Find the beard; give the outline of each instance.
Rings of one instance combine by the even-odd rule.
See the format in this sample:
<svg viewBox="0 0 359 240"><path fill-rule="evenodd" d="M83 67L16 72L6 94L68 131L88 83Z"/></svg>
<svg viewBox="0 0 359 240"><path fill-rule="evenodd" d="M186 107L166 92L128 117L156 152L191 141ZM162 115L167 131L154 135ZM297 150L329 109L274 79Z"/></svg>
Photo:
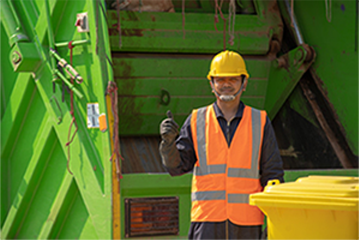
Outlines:
<svg viewBox="0 0 359 240"><path fill-rule="evenodd" d="M235 90L234 88L230 87L224 87L219 89L221 93L218 97L223 101L227 102L232 101L235 99L235 95L234 97L233 93ZM223 93L224 92L226 93Z"/></svg>

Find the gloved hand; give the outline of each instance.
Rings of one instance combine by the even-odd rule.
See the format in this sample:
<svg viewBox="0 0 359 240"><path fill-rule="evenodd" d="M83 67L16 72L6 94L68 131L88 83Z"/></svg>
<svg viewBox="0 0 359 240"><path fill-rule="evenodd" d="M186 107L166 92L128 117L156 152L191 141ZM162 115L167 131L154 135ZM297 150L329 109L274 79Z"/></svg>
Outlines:
<svg viewBox="0 0 359 240"><path fill-rule="evenodd" d="M180 155L175 143L175 140L179 132L178 130L179 126L174 120L172 114L169 110L167 113L167 118L161 122L160 127L160 132L162 139L161 144L160 142L159 153L160 153L163 165L169 168L173 168L178 167L181 161Z"/></svg>
<svg viewBox="0 0 359 240"><path fill-rule="evenodd" d="M168 118L165 119L161 122L160 127L160 132L162 140L166 142L167 143L172 143L178 135L179 131L178 132L179 125L174 121L173 116L170 110L167 113Z"/></svg>

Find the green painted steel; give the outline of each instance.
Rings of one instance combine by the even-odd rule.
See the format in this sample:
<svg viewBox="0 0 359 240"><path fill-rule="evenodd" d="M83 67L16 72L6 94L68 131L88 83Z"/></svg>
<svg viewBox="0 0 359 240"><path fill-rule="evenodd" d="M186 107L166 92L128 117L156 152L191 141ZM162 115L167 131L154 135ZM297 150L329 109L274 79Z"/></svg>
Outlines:
<svg viewBox="0 0 359 240"><path fill-rule="evenodd" d="M185 0L184 2L185 8L185 12L196 13L211 13L214 11L215 7L215 1L199 0ZM253 1L247 0L240 0L242 1L237 1L237 12L241 12L241 13L245 12L247 14L253 14L255 13L255 9ZM172 2L174 6L176 12L181 12L182 10L182 5L183 1L181 0L172 0ZM229 1L224 1L220 4L222 4L222 9L223 13L228 13L229 3Z"/></svg>
<svg viewBox="0 0 359 240"><path fill-rule="evenodd" d="M358 5L357 1L347 1L333 0L327 8L324 0L318 1L294 1L294 10L303 36L304 42L313 47L317 55L315 62L313 63L311 71L316 78L317 83L322 87L324 95L337 116L337 120L342 126L342 131L344 134L352 152L358 157Z"/></svg>
<svg viewBox="0 0 359 240"><path fill-rule="evenodd" d="M108 11L109 31L111 47L111 51L148 52L192 53L196 54L203 53L213 54L224 48L223 37L223 21L220 16L216 31L214 24L215 17L213 8L212 13L185 13L184 18L184 23L182 23L182 12L171 13L157 12L158 13L146 12L141 12L120 11L120 17L115 10ZM270 39L282 40L282 35L283 27L276 1L255 1L258 14L254 15L248 14L237 14L234 23L235 28L233 45L226 44L227 48L238 50L241 54L264 55L270 50ZM118 31L118 25L119 21L121 26L121 32ZM226 43L229 39L229 35L226 33ZM224 14L224 18L228 18L228 14ZM208 1L201 1L204 3L210 2ZM226 32L228 27L226 24Z"/></svg>
<svg viewBox="0 0 359 240"><path fill-rule="evenodd" d="M119 35L117 30L111 28L110 35L111 43L113 51L132 51L137 52L141 51L152 52L185 52L212 53L218 51L218 49L223 49L223 23L218 23L218 33L213 28L213 14L200 15L192 14L187 14L185 28L185 32L182 31L181 17L181 13L159 13L155 15L155 21L150 17L154 14L146 13L131 13L131 17L136 14L133 21L128 15L127 11L121 14L121 21L124 25L121 33L122 47L119 49ZM264 34L260 35L252 34L251 28L258 26L258 31L269 32L266 25L257 21L257 19L250 16L242 20L242 22L247 22L247 31L240 36L238 32L235 39L236 43L235 47L240 45L244 47L243 49L250 49L243 54L257 54L264 53L269 50L268 37ZM116 25L118 20L115 12L111 12L110 17L110 25ZM198 21L206 24L197 25ZM172 24L168 24L174 20L176 21ZM237 20L237 24L239 25L240 20ZM142 22L140 26L138 22Z"/></svg>
<svg viewBox="0 0 359 240"><path fill-rule="evenodd" d="M303 75L308 69L314 61L314 57L306 62L306 58L308 53L304 46L300 46L291 51L272 62L269 78L265 104L265 108L270 118L273 119L288 98L299 81Z"/></svg>
<svg viewBox="0 0 359 240"><path fill-rule="evenodd" d="M112 239L112 215L120 216L121 238L125 238L125 198L179 196L180 220L180 234L171 238L186 238L190 221L190 197L191 173L175 178L163 173L124 174L120 184L120 212L112 213L112 181L110 157L111 152L109 131L102 132L97 128L88 128L88 103L99 103L99 112L107 114L105 95L108 81L115 80L118 86L119 135L136 139L140 147L146 136L158 137L158 126L169 108L173 111L177 123L182 124L192 109L211 103L215 100L206 77L211 58L225 46L244 55L250 77L247 90L243 96L243 101L250 106L266 110L271 119L275 118L286 103L316 127L320 126L298 84L305 74L310 72L323 91L325 97L334 112L353 153L358 156L358 71L358 38L358 5L353 1L331 0L332 7L325 9L325 1L294 1L294 9L305 43L315 50L316 58L306 58L309 49L304 44L288 49L289 43L283 43L284 24L281 20L289 17L277 5L277 1L238 1L241 5L235 18L234 45L229 44L228 25L224 45L223 38L223 21L220 17L215 29L214 1L200 0L186 0L184 19L182 15L182 0L173 0L176 13L120 11L119 16L112 6L113 1L85 0L74 1L70 0L1 0L1 22L0 26L1 58L1 238L80 239ZM285 181L293 181L299 177L310 175L358 176L357 170L334 169L330 170L302 170L285 172ZM74 113L78 129L70 148L66 146L69 140L69 130L72 121L69 89L74 90ZM88 12L89 32L79 33L75 25L76 14ZM71 82L68 72L73 72L70 64L83 79L83 83ZM132 165L151 164L141 162L141 152L130 152L139 160ZM69 45L71 41L73 48L73 61L71 64ZM157 151L157 147L146 145L148 152ZM58 62L66 59L67 66L59 67ZM70 152L69 168L74 174L70 174L67 165L69 148ZM326 11L332 15L331 22L326 19ZM154 162L159 163L161 159L150 159ZM168 235L154 238L170 238ZM228 0L223 7L228 9ZM225 18L229 16L225 9ZM74 134L74 125L70 135Z"/></svg>
<svg viewBox="0 0 359 240"><path fill-rule="evenodd" d="M166 110L171 109L178 123L182 124L192 109L215 102L215 97L211 92L209 81L205 77L208 72L208 66L210 62L210 56L195 58L192 56L184 56L180 58L169 55L161 56L147 55L138 57L122 55L119 57L114 56L114 69L115 80L119 87L119 114L121 118L119 123L120 135L143 135L147 134L158 135L157 125L165 116ZM248 89L243 96L243 100L248 104L262 109L264 108L270 62L264 58L259 58L255 60L248 59L247 64L248 70L251 75L249 82Z"/></svg>
<svg viewBox="0 0 359 240"><path fill-rule="evenodd" d="M110 63L111 58L109 49L106 18L103 11L102 2L89 0L85 1L64 1L1 1L2 13L13 14L12 20L2 14L1 23L1 131L1 238L35 238L48 239L52 238L81 239L110 239L112 235L111 191L112 185L110 155L111 155L109 132L102 133L98 128L87 129L87 103L98 103L100 112L106 114L105 93L107 82L113 78ZM70 41L84 43L73 48L73 66L84 79L83 83L74 85L82 99L74 94L74 112L78 129L72 143L67 147L69 129L72 121L70 96L69 92L62 84L63 79L70 82L70 77L65 71L58 73L57 61L50 53L50 47L56 49L58 55L70 62L70 52L67 46L61 43ZM90 33L78 33L75 26L76 13L88 12ZM26 37L19 40L17 26ZM73 174L66 168L70 152L69 167ZM72 126L71 135L75 134L75 125ZM14 11L8 11L10 3Z"/></svg>
<svg viewBox="0 0 359 240"><path fill-rule="evenodd" d="M211 59L215 53L223 49L223 21L219 20L217 32L214 26L214 13L186 13L184 28L182 28L181 13L161 13L120 11L120 14L113 10L108 11L110 43L114 61L115 79L119 87L119 95L120 135L158 135L157 125L164 117L165 112L169 109L173 112L177 121L182 124L192 109L198 107L209 104L215 101L215 97L211 92L210 86L206 77ZM278 8L275 1L255 1L258 14L237 14L235 21L235 35L233 47L227 43L227 47L238 51L245 55L250 76L248 90L243 96L243 101L247 104L261 109L265 109L268 80L272 68L271 63L274 58L269 56L275 55L279 49L274 46L281 43L283 27ZM277 101L278 95L274 94L270 100ZM118 28L119 18L121 27L121 34L119 34ZM286 99L282 97L282 102Z"/></svg>

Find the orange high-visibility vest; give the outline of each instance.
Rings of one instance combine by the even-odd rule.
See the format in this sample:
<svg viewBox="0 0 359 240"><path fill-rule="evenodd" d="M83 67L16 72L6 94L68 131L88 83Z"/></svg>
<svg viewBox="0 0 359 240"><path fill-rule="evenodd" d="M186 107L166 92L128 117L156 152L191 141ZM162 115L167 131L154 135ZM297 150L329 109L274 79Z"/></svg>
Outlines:
<svg viewBox="0 0 359 240"><path fill-rule="evenodd" d="M229 148L222 130L216 117L213 105L212 105L192 111L191 126L192 136L197 159L193 172L192 187L192 201L191 222L218 222L228 220L238 225L259 225L263 224L264 215L257 206L249 206L249 194L256 193L262 191L262 187L259 178L259 162L263 137L264 126L266 121L266 112L245 106L242 118L234 135Z"/></svg>

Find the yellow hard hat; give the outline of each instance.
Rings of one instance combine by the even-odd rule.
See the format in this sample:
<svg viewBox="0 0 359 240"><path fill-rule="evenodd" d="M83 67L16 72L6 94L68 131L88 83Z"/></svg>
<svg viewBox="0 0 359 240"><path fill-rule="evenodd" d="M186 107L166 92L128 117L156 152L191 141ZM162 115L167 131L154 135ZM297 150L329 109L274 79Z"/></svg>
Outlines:
<svg viewBox="0 0 359 240"><path fill-rule="evenodd" d="M245 63L243 59L238 53L231 51L225 50L216 55L213 59L211 63L210 70L207 76L208 80L211 80L211 77L228 77L245 75L248 80L249 76L249 75L246 69L246 67Z"/></svg>

